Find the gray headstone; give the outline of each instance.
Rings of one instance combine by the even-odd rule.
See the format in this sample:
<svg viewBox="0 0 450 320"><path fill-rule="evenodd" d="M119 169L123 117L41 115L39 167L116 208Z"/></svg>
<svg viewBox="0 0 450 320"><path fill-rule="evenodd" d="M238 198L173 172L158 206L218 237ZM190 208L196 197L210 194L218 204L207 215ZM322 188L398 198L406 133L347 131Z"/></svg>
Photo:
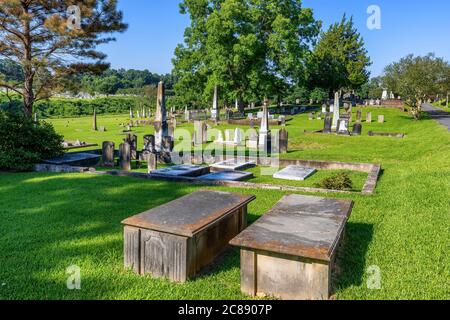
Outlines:
<svg viewBox="0 0 450 320"><path fill-rule="evenodd" d="M372 113L370 112L369 111L366 115L366 122L368 123L372 123Z"/></svg>
<svg viewBox="0 0 450 320"><path fill-rule="evenodd" d="M358 122L359 123L355 123L353 127L352 135L355 136L360 136L362 133L362 124Z"/></svg>
<svg viewBox="0 0 450 320"><path fill-rule="evenodd" d="M120 166L121 170L130 171L131 169L131 147L128 143L124 143L120 145L119 152Z"/></svg>
<svg viewBox="0 0 450 320"><path fill-rule="evenodd" d="M105 141L107 142L103 142L102 149L102 157L103 165L107 167L114 167L114 154L115 146L114 142Z"/></svg>

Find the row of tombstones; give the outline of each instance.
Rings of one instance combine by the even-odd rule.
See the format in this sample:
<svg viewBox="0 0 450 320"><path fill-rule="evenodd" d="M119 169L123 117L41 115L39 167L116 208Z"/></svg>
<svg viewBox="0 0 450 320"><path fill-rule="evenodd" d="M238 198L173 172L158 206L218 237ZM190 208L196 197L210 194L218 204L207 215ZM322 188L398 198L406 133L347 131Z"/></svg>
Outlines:
<svg viewBox="0 0 450 320"><path fill-rule="evenodd" d="M144 150L138 153L137 146L137 136L133 134L128 134L123 143L119 147L119 156L118 165L123 171L131 171L131 163L134 159L139 167L142 161L147 162L149 172L157 169L157 162L170 163L171 161L171 152L173 149L173 139L170 137L164 137L162 140L161 152L156 150L156 140L154 135L148 135L144 136ZM113 167L116 165L115 160L115 142L105 141L102 146L102 160L105 167Z"/></svg>
<svg viewBox="0 0 450 320"><path fill-rule="evenodd" d="M361 110L358 110L356 116L356 122L357 122L361 123L363 119L362 112ZM367 113L366 114L366 122L368 123L372 123L372 114L373 113L369 112ZM317 118L315 119L320 120L323 118L325 118L330 115L326 113L318 113ZM385 118L384 115L379 115L378 117L378 121L379 123L383 123L385 122ZM315 113L309 113L309 117L308 115L309 120L314 120ZM350 120L351 122L351 116L352 115L348 114Z"/></svg>

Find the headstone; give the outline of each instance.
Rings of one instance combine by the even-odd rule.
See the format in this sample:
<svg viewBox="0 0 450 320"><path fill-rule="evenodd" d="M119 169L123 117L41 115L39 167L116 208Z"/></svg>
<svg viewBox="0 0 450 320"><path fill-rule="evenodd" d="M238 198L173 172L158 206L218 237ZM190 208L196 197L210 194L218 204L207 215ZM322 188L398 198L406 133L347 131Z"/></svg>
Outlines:
<svg viewBox="0 0 450 320"><path fill-rule="evenodd" d="M97 128L97 117L96 108L94 108L93 119L93 130L95 131L99 130ZM34 122L37 123L37 121Z"/></svg>
<svg viewBox="0 0 450 320"><path fill-rule="evenodd" d="M106 167L114 167L114 154L115 146L114 142L105 141L107 142L103 142L102 149L102 157L103 165Z"/></svg>
<svg viewBox="0 0 450 320"><path fill-rule="evenodd" d="M220 130L219 129L217 136L217 138L215 142L218 143L222 143L224 142L223 135L222 131Z"/></svg>
<svg viewBox="0 0 450 320"><path fill-rule="evenodd" d="M279 133L279 152L280 154L284 154L288 153L288 133L286 129L281 129Z"/></svg>
<svg viewBox="0 0 450 320"><path fill-rule="evenodd" d="M149 153L146 155L146 159L148 168L148 172L149 174L157 169L158 164L157 163L158 161L156 153Z"/></svg>
<svg viewBox="0 0 450 320"><path fill-rule="evenodd" d="M257 132L252 130L249 135L248 140L247 147L251 149L258 149L258 145L259 141L258 133Z"/></svg>
<svg viewBox="0 0 450 320"><path fill-rule="evenodd" d="M131 169L131 148L130 144L126 143L122 143L124 144L120 144L119 153L120 169L126 171L130 171Z"/></svg>
<svg viewBox="0 0 450 320"><path fill-rule="evenodd" d="M359 121L358 123L355 123L353 127L352 135L355 136L360 136L362 133L362 125Z"/></svg>
<svg viewBox="0 0 450 320"><path fill-rule="evenodd" d="M253 119L250 119L250 128L253 128L251 129L255 128L255 119L251 118Z"/></svg>
<svg viewBox="0 0 450 320"><path fill-rule="evenodd" d="M366 122L368 123L372 123L372 113L370 112L369 111L366 115Z"/></svg>
<svg viewBox="0 0 450 320"><path fill-rule="evenodd" d="M241 129L240 128L236 128L235 130L234 139L234 143L237 145L241 145L243 137L243 134Z"/></svg>
<svg viewBox="0 0 450 320"><path fill-rule="evenodd" d="M226 129L225 132L225 140L226 142L230 142L234 140L233 135L233 131L229 129Z"/></svg>
<svg viewBox="0 0 450 320"><path fill-rule="evenodd" d="M195 121L194 124L195 140L195 145L202 145L204 142L205 144L204 137L204 128L205 130L204 122L200 121Z"/></svg>
<svg viewBox="0 0 450 320"><path fill-rule="evenodd" d="M250 113L247 115L249 120L252 120L253 118L253 113Z"/></svg>
<svg viewBox="0 0 450 320"><path fill-rule="evenodd" d="M276 179L278 179L296 181L303 181L310 177L312 175L318 171L316 169L308 168L303 167L295 165L291 165L274 174L273 177Z"/></svg>
<svg viewBox="0 0 450 320"><path fill-rule="evenodd" d="M379 115L378 118L378 123L384 123L385 122L385 118L384 115Z"/></svg>
<svg viewBox="0 0 450 320"><path fill-rule="evenodd" d="M323 114L327 113L327 105L326 104L322 104L322 112Z"/></svg>
<svg viewBox="0 0 450 320"><path fill-rule="evenodd" d="M333 116L332 129L336 129L338 128L338 124L340 117L340 97L339 92L337 92L335 93L334 106L334 112Z"/></svg>
<svg viewBox="0 0 450 320"><path fill-rule="evenodd" d="M349 120L347 119L340 119L338 122L337 133L343 135L348 135L350 134L349 129Z"/></svg>
<svg viewBox="0 0 450 320"><path fill-rule="evenodd" d="M332 119L331 114L327 114L324 121L324 128L323 133L327 133L328 134L332 132Z"/></svg>
<svg viewBox="0 0 450 320"><path fill-rule="evenodd" d="M314 117L313 113L309 113L308 116L308 118L310 121L314 119Z"/></svg>
<svg viewBox="0 0 450 320"><path fill-rule="evenodd" d="M361 123L362 121L362 110L360 109L357 110L356 121L357 123Z"/></svg>
<svg viewBox="0 0 450 320"><path fill-rule="evenodd" d="M143 139L144 139L144 151L148 151L154 153L156 149L155 140L155 136L153 135L145 135Z"/></svg>
<svg viewBox="0 0 450 320"><path fill-rule="evenodd" d="M130 148L131 156L132 161L137 159L137 147L138 143L137 141L138 137L136 135L132 134L127 134L125 141L125 142L129 144Z"/></svg>
<svg viewBox="0 0 450 320"><path fill-rule="evenodd" d="M284 127L285 125L286 127L286 117L284 116L279 116L279 119L280 125Z"/></svg>

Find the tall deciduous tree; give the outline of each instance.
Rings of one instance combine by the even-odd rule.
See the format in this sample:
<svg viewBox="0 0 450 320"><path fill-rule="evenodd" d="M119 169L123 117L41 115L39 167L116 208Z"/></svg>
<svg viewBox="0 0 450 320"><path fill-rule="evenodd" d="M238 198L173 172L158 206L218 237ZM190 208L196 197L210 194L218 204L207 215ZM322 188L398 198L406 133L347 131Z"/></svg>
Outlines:
<svg viewBox="0 0 450 320"><path fill-rule="evenodd" d="M400 95L405 102L411 109L413 114L417 119L420 118L421 107L423 103L430 99L433 99L442 92L444 87L449 85L449 63L442 58L437 57L432 53L425 56L419 56L409 55L403 58L399 61L387 66L384 71L383 81L387 89Z"/></svg>
<svg viewBox="0 0 450 320"><path fill-rule="evenodd" d="M364 45L364 41L353 23L353 18L348 19L345 15L340 22L331 25L327 31L322 33L311 60L311 66L310 85L314 87L320 87L329 91L331 97L335 91L346 90L357 90L368 81L370 74L367 68L372 64Z"/></svg>
<svg viewBox="0 0 450 320"><path fill-rule="evenodd" d="M301 0L184 0L182 4L182 12L191 14L191 26L185 31L185 43L177 48L174 61L175 73L179 80L175 87L176 94L188 100L197 96L197 104L210 99L215 85L220 85L222 97L231 104L236 98L242 111L244 101L252 98L278 95L285 90L288 85L305 83L306 59L310 52L310 48L319 32L321 23L314 20L312 10L303 8Z"/></svg>
<svg viewBox="0 0 450 320"><path fill-rule="evenodd" d="M48 98L56 88L72 75L82 72L97 72L104 71L108 66L104 61L106 55L94 49L99 45L112 41L111 33L125 31L127 26L122 21L122 13L117 10L117 0L0 0L0 54L20 64L22 68L24 80L20 86L6 81L0 83L0 87L8 88L23 97L25 113L31 117L34 102L38 100Z"/></svg>

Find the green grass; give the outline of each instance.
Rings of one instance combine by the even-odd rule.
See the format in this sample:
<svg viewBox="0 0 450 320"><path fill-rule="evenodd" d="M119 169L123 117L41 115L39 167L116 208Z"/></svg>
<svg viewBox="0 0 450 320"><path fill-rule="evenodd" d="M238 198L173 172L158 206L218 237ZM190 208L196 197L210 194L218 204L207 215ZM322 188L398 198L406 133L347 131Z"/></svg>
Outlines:
<svg viewBox="0 0 450 320"><path fill-rule="evenodd" d="M325 179L337 174L342 173L347 173L352 181L353 183L353 187L351 191L356 192L361 192L368 177L367 173L353 171L343 170L320 170L307 179L303 181L296 181L284 180L276 179L269 175L265 175L261 174L261 168L256 167L245 171L252 172L255 176L247 182L256 183L291 186L296 187L317 187L316 183L317 184L321 182Z"/></svg>
<svg viewBox="0 0 450 320"><path fill-rule="evenodd" d="M199 278L182 285L135 275L123 269L123 232L120 222L126 218L196 190L192 185L109 176L25 173L21 174L0 174L0 299L238 299L247 298L240 293L239 252L234 248L222 257L220 262L207 270ZM321 196L353 199L355 206L346 231L346 240L339 257L339 275L336 285L336 298L341 299L450 299L450 262L449 258L450 228L450 137L447 130L430 119L414 121L408 115L397 110L372 109L375 119L378 114L385 114L387 123L364 125L364 135L360 137L345 137L305 134L303 130L318 130L323 126L321 121L307 121L307 115L298 116L288 124L291 152L285 157L292 158L373 163L379 163L384 168L374 196L329 194ZM67 129L60 119L54 121L56 128L68 138L100 143L104 140L120 141L120 118L99 118L99 125L106 125L109 132L97 133L90 131L91 118L73 119ZM279 191L221 188L210 188L256 195L257 199L249 206L249 215L252 222L269 210L285 193ZM66 287L66 268L74 264L81 267L82 291L69 291ZM382 290L369 290L366 285L367 268L373 265L380 267L382 274ZM407 133L406 139L367 137L368 130ZM138 128L138 134L151 133L151 128Z"/></svg>

